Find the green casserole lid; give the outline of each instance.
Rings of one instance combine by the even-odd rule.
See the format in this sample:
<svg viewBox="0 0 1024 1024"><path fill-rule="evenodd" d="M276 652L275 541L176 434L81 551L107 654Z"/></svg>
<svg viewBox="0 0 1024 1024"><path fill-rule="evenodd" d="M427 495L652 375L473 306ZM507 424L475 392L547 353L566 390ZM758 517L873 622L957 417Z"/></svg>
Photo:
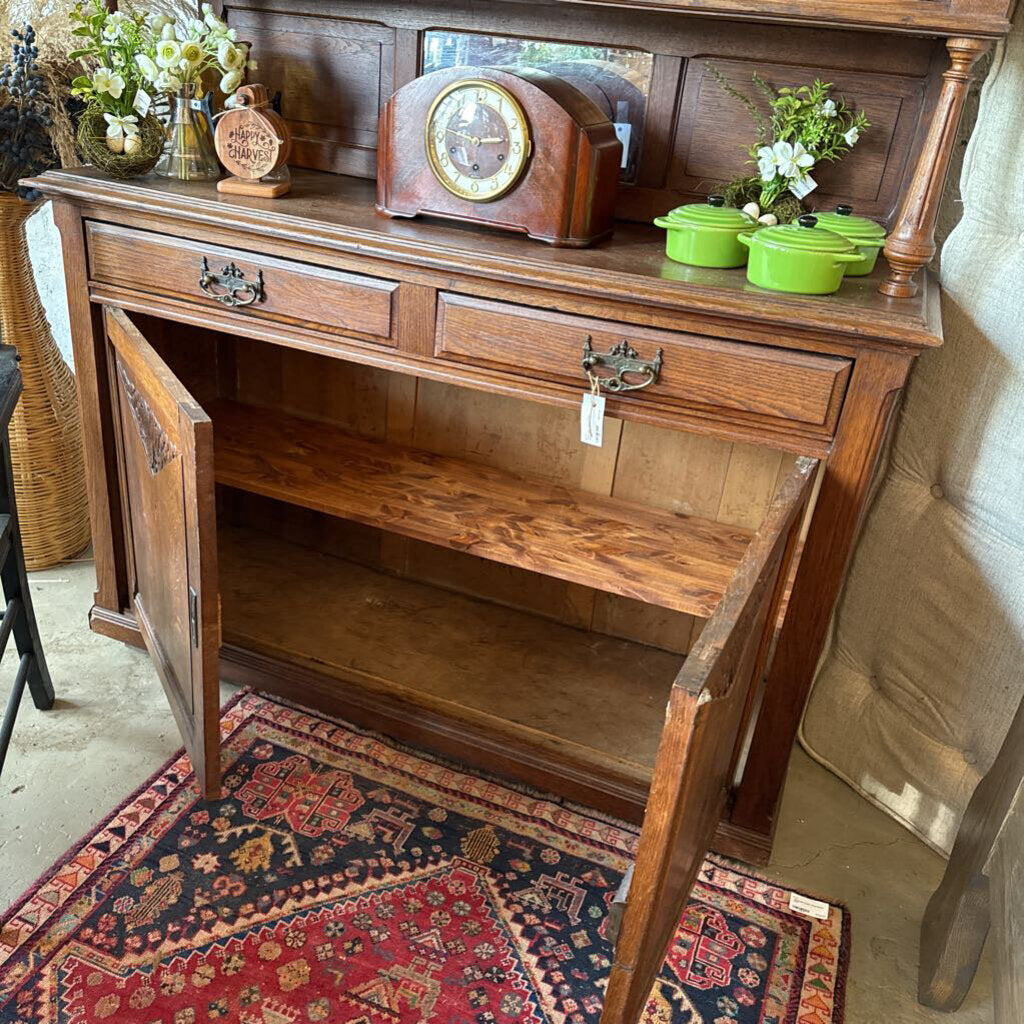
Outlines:
<svg viewBox="0 0 1024 1024"><path fill-rule="evenodd" d="M735 231L748 230L756 227L756 220L741 210L725 205L725 197L718 195L710 195L705 203L689 204L675 208L663 217L658 219L663 227L688 226L697 226Z"/></svg>
<svg viewBox="0 0 1024 1024"><path fill-rule="evenodd" d="M809 214L803 214L793 223L762 228L755 234L755 241L761 245L767 245L773 248L806 252L833 253L846 253L854 251L855 247L850 241L833 231L818 227L818 218Z"/></svg>
<svg viewBox="0 0 1024 1024"><path fill-rule="evenodd" d="M874 221L864 217L854 215L852 206L845 204L839 204L834 212L821 212L816 214L819 226L839 234L858 245L870 245L884 243L886 235L884 228Z"/></svg>

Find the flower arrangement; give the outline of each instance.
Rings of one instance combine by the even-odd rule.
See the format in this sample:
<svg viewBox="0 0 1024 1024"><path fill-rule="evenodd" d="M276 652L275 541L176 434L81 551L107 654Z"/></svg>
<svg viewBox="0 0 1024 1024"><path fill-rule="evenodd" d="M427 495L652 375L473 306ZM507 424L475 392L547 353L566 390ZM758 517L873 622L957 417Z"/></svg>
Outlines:
<svg viewBox="0 0 1024 1024"><path fill-rule="evenodd" d="M26 24L22 30L13 29L12 60L0 69L0 191L13 193L22 199L31 201L40 197L38 193L19 184L20 178L32 176L55 165L57 161L50 139L51 111L46 89L36 64L38 50L35 44L35 33L31 25Z"/></svg>
<svg viewBox="0 0 1024 1024"><path fill-rule="evenodd" d="M758 174L737 179L726 187L727 198L735 205L756 202L761 211L777 215L779 220L789 220L800 212L802 199L818 186L810 174L821 162L837 162L852 149L870 125L864 111L853 111L843 98L832 97L833 84L817 80L811 85L774 89L758 73L753 75L753 83L767 101L770 113L767 117L756 103L727 80L718 69L708 64L709 69L724 90L744 105L755 123L757 140L749 147L750 162L757 165Z"/></svg>
<svg viewBox="0 0 1024 1024"><path fill-rule="evenodd" d="M102 0L89 0L88 5L80 1L71 12L72 34L80 44L68 57L81 63L85 72L73 80L71 92L88 105L78 137L85 154L95 163L116 173L114 163L96 152L99 147L89 144L101 119L106 147L111 153L134 156L150 149L142 125L150 119L157 97L189 90L192 95L203 95L205 78L215 71L221 91L230 97L243 82L246 70L255 68L255 62L249 59L248 47L237 42L236 34L206 3L201 7L202 18L174 17L161 13L146 14L133 9L110 12Z"/></svg>

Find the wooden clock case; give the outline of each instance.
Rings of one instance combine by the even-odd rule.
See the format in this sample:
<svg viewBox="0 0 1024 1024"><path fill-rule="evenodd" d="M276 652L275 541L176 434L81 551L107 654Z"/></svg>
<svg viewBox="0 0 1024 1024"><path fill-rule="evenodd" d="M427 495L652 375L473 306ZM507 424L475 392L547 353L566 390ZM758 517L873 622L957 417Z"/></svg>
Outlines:
<svg viewBox="0 0 1024 1024"><path fill-rule="evenodd" d="M522 67L514 72L497 68L461 67L432 72L405 85L388 100L381 116L378 144L378 211L392 217L412 217L423 213L514 230L556 246L583 247L611 236L622 147L611 123L593 101L573 85L544 71ZM533 147L522 177L510 191L490 202L474 202L450 193L433 174L425 149L425 128L433 102L443 89L454 82L483 78L507 89L525 109Z"/></svg>

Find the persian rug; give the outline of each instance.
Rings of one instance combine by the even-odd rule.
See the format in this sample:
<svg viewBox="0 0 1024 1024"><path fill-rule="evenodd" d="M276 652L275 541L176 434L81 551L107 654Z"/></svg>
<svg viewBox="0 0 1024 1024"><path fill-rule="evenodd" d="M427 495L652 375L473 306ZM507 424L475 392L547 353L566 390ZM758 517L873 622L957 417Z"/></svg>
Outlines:
<svg viewBox="0 0 1024 1024"><path fill-rule="evenodd" d="M193 1024L210 1021L270 1024L328 1021L337 1024L597 1024L612 953L605 931L609 904L638 843L636 829L471 774L309 711L244 692L223 711L224 799L213 805L200 802L187 757L181 754L147 782L0 918L0 1022ZM789 891L708 859L645 1014L650 1024L839 1024L850 936L848 913L826 905L827 921L791 911Z"/></svg>

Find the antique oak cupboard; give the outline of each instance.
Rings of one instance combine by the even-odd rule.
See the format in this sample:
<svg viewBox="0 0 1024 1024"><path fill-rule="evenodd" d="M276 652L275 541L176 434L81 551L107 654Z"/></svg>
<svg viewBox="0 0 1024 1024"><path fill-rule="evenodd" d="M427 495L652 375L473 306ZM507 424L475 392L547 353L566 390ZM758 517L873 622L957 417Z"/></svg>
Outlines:
<svg viewBox="0 0 1024 1024"><path fill-rule="evenodd" d="M937 205L973 64L1009 26L1006 0L643 0L373 4L351 0L240 0L221 10L255 50L294 136L294 192L282 201L218 195L212 185L142 181L116 183L89 169L47 173L34 184L54 199L64 256L88 462L97 587L90 623L97 632L149 647L206 795L218 794L217 678L253 683L383 732L644 825L601 1019L618 1024L637 1020L706 847L766 860L789 752L898 396L916 355L941 341L938 288L928 271ZM373 212L377 116L390 93L425 70L483 52L513 57L527 40L556 43L607 45L601 60L565 59L560 67L633 129L619 191L615 237L592 249L560 250L518 237L440 221L384 219ZM708 72L706 60L739 85L758 69L778 85L822 77L871 114L872 128L849 161L821 173L818 206L845 200L889 225L888 261L827 299L774 296L746 285L742 272L699 271L668 262L649 218L735 174L751 127ZM658 379L645 389L610 397L603 448L578 443L583 350L606 354L624 340L644 361L664 352Z"/></svg>

